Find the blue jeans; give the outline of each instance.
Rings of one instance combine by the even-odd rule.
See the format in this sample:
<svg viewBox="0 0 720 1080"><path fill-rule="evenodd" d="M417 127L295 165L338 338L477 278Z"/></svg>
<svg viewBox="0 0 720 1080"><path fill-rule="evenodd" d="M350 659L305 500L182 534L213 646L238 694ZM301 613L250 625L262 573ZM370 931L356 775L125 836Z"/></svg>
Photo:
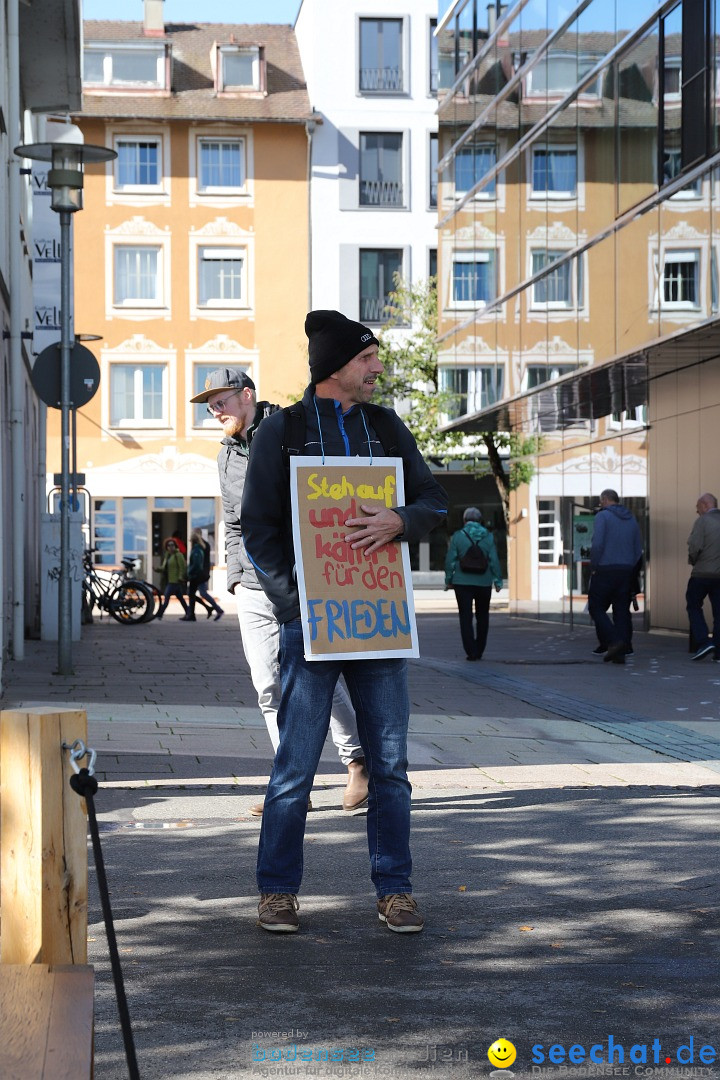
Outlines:
<svg viewBox="0 0 720 1080"><path fill-rule="evenodd" d="M708 643L709 633L703 610L703 601L709 596L713 615L713 639L717 650L720 645L720 579L714 578L695 577L691 576L688 582L686 594L686 607L689 619L691 633L697 649Z"/></svg>
<svg viewBox="0 0 720 1080"><path fill-rule="evenodd" d="M303 869L303 845L308 799L328 730L333 693L339 676L343 674L356 714L358 733L369 775L367 832L372 878L378 897L396 893L410 893L411 858L409 845L411 786L407 778L407 733L409 717L406 665L405 659L305 661L301 621L297 619L280 626L280 652L282 695L278 716L280 739L264 803L257 867L257 884L261 893L299 893Z"/></svg>
<svg viewBox="0 0 720 1080"><path fill-rule="evenodd" d="M588 611L595 625L599 643L606 647L622 641L628 648L632 641L632 622L630 613L631 595L635 578L634 567L601 568L592 573L588 590ZM607 613L608 607L612 607L612 622Z"/></svg>

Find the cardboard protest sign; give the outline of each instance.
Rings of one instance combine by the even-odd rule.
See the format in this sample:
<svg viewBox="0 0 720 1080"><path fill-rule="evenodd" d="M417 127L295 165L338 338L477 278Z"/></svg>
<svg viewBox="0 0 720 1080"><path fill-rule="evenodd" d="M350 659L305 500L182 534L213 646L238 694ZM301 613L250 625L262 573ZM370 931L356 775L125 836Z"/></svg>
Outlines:
<svg viewBox="0 0 720 1080"><path fill-rule="evenodd" d="M404 504L402 459L385 458L375 465L362 458L325 457L299 457L290 459L293 533L306 660L389 658L419 656L408 548L406 543L393 541L369 556L345 541L347 519L365 516L360 506L394 507Z"/></svg>

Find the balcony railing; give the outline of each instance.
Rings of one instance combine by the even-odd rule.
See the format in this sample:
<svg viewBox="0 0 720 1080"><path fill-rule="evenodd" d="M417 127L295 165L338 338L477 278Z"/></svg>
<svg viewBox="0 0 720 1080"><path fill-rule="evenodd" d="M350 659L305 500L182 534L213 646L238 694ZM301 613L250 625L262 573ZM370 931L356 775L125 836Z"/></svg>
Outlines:
<svg viewBox="0 0 720 1080"><path fill-rule="evenodd" d="M387 207L403 207L403 186L401 181L367 180L360 179L360 205Z"/></svg>
<svg viewBox="0 0 720 1080"><path fill-rule="evenodd" d="M360 297L360 321L366 323L378 323L387 321L388 317L387 308L390 302L389 296L379 297Z"/></svg>
<svg viewBox="0 0 720 1080"><path fill-rule="evenodd" d="M360 90L364 92L401 92L403 88L403 72L401 67L386 67L382 68L360 68Z"/></svg>

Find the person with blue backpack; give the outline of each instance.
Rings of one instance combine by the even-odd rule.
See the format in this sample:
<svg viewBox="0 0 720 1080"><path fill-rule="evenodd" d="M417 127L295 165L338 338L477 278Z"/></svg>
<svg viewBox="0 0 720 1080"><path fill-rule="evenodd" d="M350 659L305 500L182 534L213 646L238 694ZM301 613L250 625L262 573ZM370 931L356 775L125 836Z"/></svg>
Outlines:
<svg viewBox="0 0 720 1080"><path fill-rule="evenodd" d="M489 627L489 610L493 584L497 592L503 585L500 565L494 539L491 532L483 526L481 511L475 507L469 507L464 511L462 528L452 535L446 558L445 571L445 589L454 589L458 609L461 637L467 661L476 661L481 659L485 650ZM473 609L475 622L473 627Z"/></svg>

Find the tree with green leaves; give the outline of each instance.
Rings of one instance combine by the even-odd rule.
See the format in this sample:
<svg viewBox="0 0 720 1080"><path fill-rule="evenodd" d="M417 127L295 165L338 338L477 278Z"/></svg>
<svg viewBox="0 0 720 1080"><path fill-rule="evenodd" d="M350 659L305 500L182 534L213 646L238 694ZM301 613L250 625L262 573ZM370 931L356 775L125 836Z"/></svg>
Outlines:
<svg viewBox="0 0 720 1080"><path fill-rule="evenodd" d="M458 394L440 386L438 363L437 331L438 323L437 291L434 277L415 284L408 284L396 276L394 291L389 294L388 312L390 317L381 333L379 354L385 370L379 381L379 393L375 399L384 404L397 407L406 425L411 429L422 455L445 464L452 459L468 459L467 469L477 476L493 474L508 527L510 493L531 479L534 470L531 457L539 448L539 439L523 437L514 433L490 432L471 434L456 431L440 432L439 425L456 412ZM409 333L399 334L392 332L399 328L409 328Z"/></svg>

